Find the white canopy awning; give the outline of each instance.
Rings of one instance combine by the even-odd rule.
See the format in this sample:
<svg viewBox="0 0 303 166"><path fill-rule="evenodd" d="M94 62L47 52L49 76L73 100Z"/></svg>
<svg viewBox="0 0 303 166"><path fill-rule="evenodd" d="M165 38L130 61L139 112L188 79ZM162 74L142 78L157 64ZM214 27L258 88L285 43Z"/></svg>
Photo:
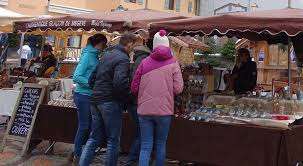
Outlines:
<svg viewBox="0 0 303 166"><path fill-rule="evenodd" d="M23 19L27 19L32 17L30 16L24 15L7 9L0 7L0 31L3 32L11 32L12 30L12 23L15 21L19 21Z"/></svg>

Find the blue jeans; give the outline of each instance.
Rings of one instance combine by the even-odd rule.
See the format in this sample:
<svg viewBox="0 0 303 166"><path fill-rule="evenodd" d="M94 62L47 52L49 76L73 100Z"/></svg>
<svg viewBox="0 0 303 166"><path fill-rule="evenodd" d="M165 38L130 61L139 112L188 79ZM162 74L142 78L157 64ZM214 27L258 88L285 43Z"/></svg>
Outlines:
<svg viewBox="0 0 303 166"><path fill-rule="evenodd" d="M155 146L156 166L163 166L165 165L166 153L166 143L170 127L171 121L172 116L139 116L140 129L141 133L141 148L139 162L139 166L149 166L150 157L152 149L154 144Z"/></svg>
<svg viewBox="0 0 303 166"><path fill-rule="evenodd" d="M88 140L84 149L81 156L79 166L88 166L94 157L95 151L101 144L104 139L107 138L107 148L105 166L116 166L118 158L119 152L119 148L121 131L122 121L123 109L121 104L117 102L109 102L98 105L91 104L92 122L92 129L89 140Z"/></svg>
<svg viewBox="0 0 303 166"><path fill-rule="evenodd" d="M134 139L131 146L129 153L127 165L131 165L139 161L140 149L141 141L140 137L140 133L139 118L137 112L137 104L130 104L127 110L130 117L133 122L134 126Z"/></svg>
<svg viewBox="0 0 303 166"><path fill-rule="evenodd" d="M74 146L74 155L75 157L79 157L81 156L82 146L85 145L86 142L89 136L91 129L91 120L90 101L90 96L84 95L78 93L74 93L74 101L77 107L78 125L78 129L75 137Z"/></svg>

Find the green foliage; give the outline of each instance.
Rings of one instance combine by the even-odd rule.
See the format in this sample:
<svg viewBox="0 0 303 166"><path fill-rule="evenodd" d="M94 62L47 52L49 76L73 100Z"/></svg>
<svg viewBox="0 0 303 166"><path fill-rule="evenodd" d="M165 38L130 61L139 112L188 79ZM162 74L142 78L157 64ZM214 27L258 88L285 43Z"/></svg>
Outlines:
<svg viewBox="0 0 303 166"><path fill-rule="evenodd" d="M201 59L204 57L199 55L200 56L196 56L198 55L194 56L194 61L198 62L202 60Z"/></svg>
<svg viewBox="0 0 303 166"><path fill-rule="evenodd" d="M218 53L220 49L219 46L218 47L213 37L209 37L205 39L205 44L206 44L211 47L210 48L208 51L204 52L206 54L214 54Z"/></svg>
<svg viewBox="0 0 303 166"><path fill-rule="evenodd" d="M235 43L232 39L229 39L223 46L221 49L220 54L221 52L222 57L226 58L227 59L234 59L234 55L236 54Z"/></svg>
<svg viewBox="0 0 303 166"><path fill-rule="evenodd" d="M16 33L9 33L8 36L8 41L9 47L14 48L18 47L20 42L20 35L19 35Z"/></svg>
<svg viewBox="0 0 303 166"><path fill-rule="evenodd" d="M207 57L206 59L206 63L207 61L211 66L216 67L221 67L222 65L221 61L222 63L222 61L220 57Z"/></svg>

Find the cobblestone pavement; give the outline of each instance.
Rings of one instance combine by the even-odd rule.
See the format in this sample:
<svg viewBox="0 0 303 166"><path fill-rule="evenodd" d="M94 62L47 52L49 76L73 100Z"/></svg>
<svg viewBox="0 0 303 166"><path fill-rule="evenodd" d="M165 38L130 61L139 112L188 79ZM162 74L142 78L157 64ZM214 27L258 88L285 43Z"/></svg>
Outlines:
<svg viewBox="0 0 303 166"><path fill-rule="evenodd" d="M4 149L4 150L0 155L0 166L71 166L72 164L67 162L67 158L72 149L72 145L63 143L55 143L54 150L52 154L45 155L44 152L48 148L49 142L47 141L42 142L33 152L25 157L22 157L19 155L21 151L23 143L16 141L12 141L8 140ZM100 166L104 165L104 161L105 157L104 153L100 153L102 154L96 156L91 166ZM118 166L124 166L127 159L127 155L120 155L119 162ZM2 140L5 130L2 126L0 129L0 139ZM171 162L166 164L168 166L176 166L178 165Z"/></svg>

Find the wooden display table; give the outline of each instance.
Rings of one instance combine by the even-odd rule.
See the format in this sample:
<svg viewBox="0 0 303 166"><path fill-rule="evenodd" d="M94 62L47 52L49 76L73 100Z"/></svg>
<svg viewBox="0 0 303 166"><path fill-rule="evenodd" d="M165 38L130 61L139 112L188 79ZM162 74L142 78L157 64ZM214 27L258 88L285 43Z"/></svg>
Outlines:
<svg viewBox="0 0 303 166"><path fill-rule="evenodd" d="M303 126L293 126L291 130L283 129L279 129L246 125L239 125L201 122L186 120L188 119L175 118L172 122L171 128L167 144L167 156L172 159L183 161L195 162L212 166L294 166L299 161L303 161ZM72 143L76 132L77 124L77 119L76 110L72 108L67 108L44 105L41 105L38 114L33 134L32 146L39 140L50 140L58 142ZM123 125L121 140L121 150L125 152L129 150L132 140L132 122L125 113L123 121Z"/></svg>

